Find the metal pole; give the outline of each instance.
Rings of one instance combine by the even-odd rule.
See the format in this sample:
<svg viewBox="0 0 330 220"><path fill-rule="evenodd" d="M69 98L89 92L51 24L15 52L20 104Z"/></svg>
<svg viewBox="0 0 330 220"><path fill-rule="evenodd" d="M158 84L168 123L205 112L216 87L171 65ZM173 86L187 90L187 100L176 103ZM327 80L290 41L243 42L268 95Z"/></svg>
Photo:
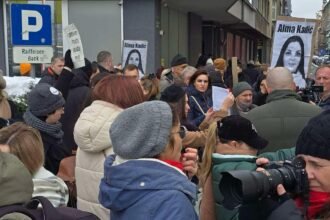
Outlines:
<svg viewBox="0 0 330 220"><path fill-rule="evenodd" d="M4 41L5 53L5 61L6 71L5 69L6 76L9 76L9 65L8 48L8 31L7 33L8 28L7 23L7 16L6 5L7 1L3 1L3 9L4 25L4 35L5 43Z"/></svg>

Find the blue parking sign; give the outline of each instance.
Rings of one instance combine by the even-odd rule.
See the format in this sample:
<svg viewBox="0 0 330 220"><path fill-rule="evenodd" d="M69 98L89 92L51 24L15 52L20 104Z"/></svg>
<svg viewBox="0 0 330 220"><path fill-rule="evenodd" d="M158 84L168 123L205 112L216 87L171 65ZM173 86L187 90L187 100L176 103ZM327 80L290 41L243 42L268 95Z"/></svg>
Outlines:
<svg viewBox="0 0 330 220"><path fill-rule="evenodd" d="M51 9L49 5L25 4L11 4L11 17L12 39L12 45L52 45L52 37L51 14Z"/></svg>

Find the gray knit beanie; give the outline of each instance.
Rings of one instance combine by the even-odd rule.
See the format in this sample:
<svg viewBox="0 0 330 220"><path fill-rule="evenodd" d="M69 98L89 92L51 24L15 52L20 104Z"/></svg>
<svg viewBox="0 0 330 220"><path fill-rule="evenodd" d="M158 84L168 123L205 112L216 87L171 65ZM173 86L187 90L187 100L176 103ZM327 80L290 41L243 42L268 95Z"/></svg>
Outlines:
<svg viewBox="0 0 330 220"><path fill-rule="evenodd" d="M112 124L110 130L110 136L114 152L121 157L127 159L151 158L161 153L165 148L169 140L170 133L172 126L172 112L170 106L166 103L162 101L148 101L126 109L118 115Z"/></svg>
<svg viewBox="0 0 330 220"><path fill-rule="evenodd" d="M32 89L27 98L28 108L33 115L38 116L46 116L59 108L64 106L65 102L65 101L61 93L55 88L45 83L41 83L36 85L36 87Z"/></svg>
<svg viewBox="0 0 330 220"><path fill-rule="evenodd" d="M235 85L232 90L232 92L235 98L243 92L247 90L251 90L251 91L253 90L251 86L247 82L243 81L244 82L240 82Z"/></svg>

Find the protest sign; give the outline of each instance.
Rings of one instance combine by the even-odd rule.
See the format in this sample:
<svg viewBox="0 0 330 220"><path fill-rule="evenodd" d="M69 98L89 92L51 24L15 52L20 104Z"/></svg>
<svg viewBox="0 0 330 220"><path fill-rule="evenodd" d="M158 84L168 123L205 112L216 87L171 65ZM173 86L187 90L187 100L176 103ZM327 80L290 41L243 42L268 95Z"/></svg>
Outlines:
<svg viewBox="0 0 330 220"><path fill-rule="evenodd" d="M84 55L83 48L79 32L75 25L74 24L70 24L64 28L64 34L67 40L69 47L71 51L71 57L75 68L79 68L85 66Z"/></svg>
<svg viewBox="0 0 330 220"><path fill-rule="evenodd" d="M274 32L272 52L272 56L271 67L283 66L289 69L293 76L294 81L299 88L305 88L306 84L305 80L307 76L309 63L312 54L312 44L313 36L315 29L315 20L311 19L304 19L288 17L282 17L284 16L278 18Z"/></svg>
<svg viewBox="0 0 330 220"><path fill-rule="evenodd" d="M228 95L229 93L228 89L220 88L222 87L212 86L212 92L213 110L215 111L219 111L225 99Z"/></svg>
<svg viewBox="0 0 330 220"><path fill-rule="evenodd" d="M140 78L144 75L146 70L147 56L147 52L148 42L146 41L125 40L124 40L123 43L123 52L122 59L123 67L125 67L129 64L133 64L138 67L139 71L139 76Z"/></svg>

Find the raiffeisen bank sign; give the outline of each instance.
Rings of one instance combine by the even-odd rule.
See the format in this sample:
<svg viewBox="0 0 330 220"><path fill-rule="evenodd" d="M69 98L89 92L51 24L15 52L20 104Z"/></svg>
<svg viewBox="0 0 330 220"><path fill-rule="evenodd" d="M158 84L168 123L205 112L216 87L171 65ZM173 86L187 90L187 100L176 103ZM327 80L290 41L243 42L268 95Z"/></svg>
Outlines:
<svg viewBox="0 0 330 220"><path fill-rule="evenodd" d="M27 4L11 4L11 26L12 32L13 56L15 63L50 63L51 57L53 56L52 39L51 13L51 9L49 5Z"/></svg>

